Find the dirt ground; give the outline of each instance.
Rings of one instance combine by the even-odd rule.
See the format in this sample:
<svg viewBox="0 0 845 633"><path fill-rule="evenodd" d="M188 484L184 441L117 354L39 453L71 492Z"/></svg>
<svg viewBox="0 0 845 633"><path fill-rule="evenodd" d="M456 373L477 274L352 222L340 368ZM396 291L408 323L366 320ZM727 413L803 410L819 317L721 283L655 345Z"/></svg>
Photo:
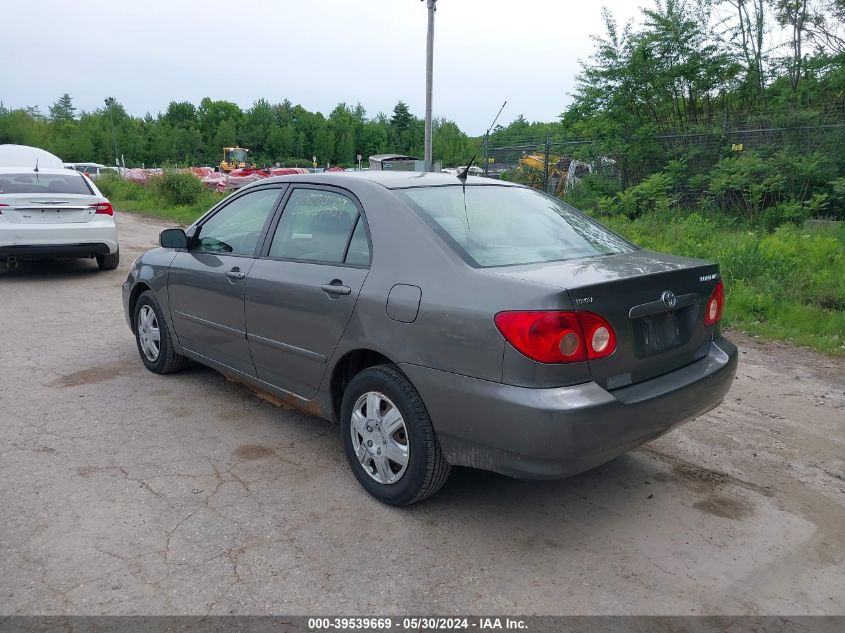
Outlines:
<svg viewBox="0 0 845 633"><path fill-rule="evenodd" d="M588 473L558 482L526 482L459 468L439 495L414 507L399 510L381 505L362 492L345 464L336 427L298 412L276 408L210 370L198 367L164 378L144 370L122 313L120 287L132 258L153 244L163 224L122 213L119 218L123 261L119 270L100 274L92 261L23 264L20 269L0 271L0 614L216 614L239 613L335 614L470 613L581 614L844 614L845 602L845 362L781 344L763 343L734 332L728 334L742 349L736 385L721 407L659 440Z"/></svg>

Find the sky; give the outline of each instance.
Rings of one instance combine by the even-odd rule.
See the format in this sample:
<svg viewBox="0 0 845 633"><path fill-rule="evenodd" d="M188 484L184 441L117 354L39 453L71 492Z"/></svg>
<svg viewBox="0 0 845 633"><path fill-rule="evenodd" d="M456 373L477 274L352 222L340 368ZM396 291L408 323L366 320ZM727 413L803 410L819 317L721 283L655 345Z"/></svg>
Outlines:
<svg viewBox="0 0 845 633"><path fill-rule="evenodd" d="M170 101L189 101L197 105L204 96L232 101L245 108L261 97L273 103L287 99L310 110L328 114L338 102L361 103L371 117L381 111L389 114L398 100L406 101L416 116L424 116L425 82L426 2L419 0L204 0L87 0L80 2L43 0L28 2L9 2L4 8L3 50L17 52L15 64L8 58L0 67L0 100L8 109L37 104L44 113L62 93L69 93L80 110L102 108L104 97L113 96L133 115L163 112ZM592 35L604 33L600 10L605 5L621 23L639 14L639 5L651 5L651 0L437 0L434 67L434 116L454 120L468 134L482 134L505 99L509 102L498 123L506 124L521 114L531 121L554 121L570 101L580 65L593 51Z"/></svg>

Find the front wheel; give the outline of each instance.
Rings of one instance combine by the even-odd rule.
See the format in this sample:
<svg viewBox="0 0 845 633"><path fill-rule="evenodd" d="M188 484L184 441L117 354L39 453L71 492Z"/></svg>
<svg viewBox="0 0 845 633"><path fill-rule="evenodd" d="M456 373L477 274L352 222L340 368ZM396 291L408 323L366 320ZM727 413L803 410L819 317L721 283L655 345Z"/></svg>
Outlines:
<svg viewBox="0 0 845 633"><path fill-rule="evenodd" d="M140 294L134 309L134 319L137 347L142 361L147 368L154 373L163 374L171 373L183 369L189 360L175 351L169 328L164 318L163 312L151 290Z"/></svg>
<svg viewBox="0 0 845 633"><path fill-rule="evenodd" d="M443 455L426 409L419 394L410 382L395 366L382 365L365 369L354 377L344 393L341 411L341 433L347 459L359 483L375 498L390 505L407 505L422 500L438 491L448 478L450 467Z"/></svg>

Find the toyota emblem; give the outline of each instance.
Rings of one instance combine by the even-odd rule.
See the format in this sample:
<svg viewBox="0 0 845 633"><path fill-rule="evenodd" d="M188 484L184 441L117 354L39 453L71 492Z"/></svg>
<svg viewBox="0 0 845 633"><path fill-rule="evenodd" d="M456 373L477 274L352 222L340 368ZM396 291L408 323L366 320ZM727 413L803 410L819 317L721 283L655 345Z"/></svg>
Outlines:
<svg viewBox="0 0 845 633"><path fill-rule="evenodd" d="M662 293L661 298L663 302L667 307L671 308L675 307L677 300L675 294L671 291L667 290Z"/></svg>

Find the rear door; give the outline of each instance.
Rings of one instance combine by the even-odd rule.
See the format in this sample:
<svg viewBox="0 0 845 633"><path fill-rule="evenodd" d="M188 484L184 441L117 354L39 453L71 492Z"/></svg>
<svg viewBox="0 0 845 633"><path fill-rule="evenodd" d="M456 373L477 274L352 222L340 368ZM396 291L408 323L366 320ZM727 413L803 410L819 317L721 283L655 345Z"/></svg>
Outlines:
<svg viewBox="0 0 845 633"><path fill-rule="evenodd" d="M246 330L257 374L261 380L305 398L315 396L331 356L351 316L359 293L369 270L370 244L365 219L359 202L346 190L310 185L297 185L292 188L273 230L269 233L261 256L249 271L246 283Z"/></svg>
<svg viewBox="0 0 845 633"><path fill-rule="evenodd" d="M168 280L168 291L173 325L180 344L186 349L251 376L256 376L246 338L244 312L244 293L246 277L254 263L258 247L262 241L285 186L267 186L238 194L200 224L189 251L178 253L171 264Z"/></svg>

